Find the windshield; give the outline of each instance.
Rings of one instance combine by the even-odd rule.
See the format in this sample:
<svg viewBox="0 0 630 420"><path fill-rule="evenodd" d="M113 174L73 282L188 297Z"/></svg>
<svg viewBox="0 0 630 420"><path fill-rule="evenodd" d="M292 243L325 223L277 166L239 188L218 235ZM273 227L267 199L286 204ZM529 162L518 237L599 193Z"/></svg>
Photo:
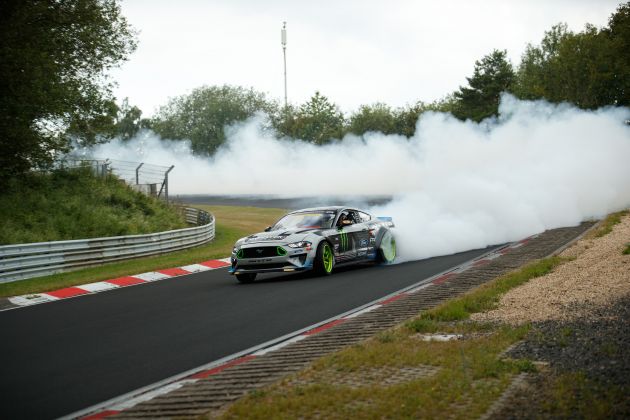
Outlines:
<svg viewBox="0 0 630 420"><path fill-rule="evenodd" d="M286 229L303 228L307 229L310 228L331 228L335 216L335 212L304 212L302 213L295 213L286 215L275 224L272 228L272 230Z"/></svg>

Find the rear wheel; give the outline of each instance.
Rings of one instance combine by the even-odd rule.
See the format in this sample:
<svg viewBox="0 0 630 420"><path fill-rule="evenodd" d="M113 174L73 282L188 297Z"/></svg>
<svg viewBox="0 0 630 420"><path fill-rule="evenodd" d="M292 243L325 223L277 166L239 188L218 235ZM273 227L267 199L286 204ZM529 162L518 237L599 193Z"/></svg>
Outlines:
<svg viewBox="0 0 630 420"><path fill-rule="evenodd" d="M332 273L334 266L334 256L331 245L326 241L322 241L318 247L314 263L314 269L317 274L325 275L329 275Z"/></svg>
<svg viewBox="0 0 630 420"><path fill-rule="evenodd" d="M378 258L379 262L383 263L388 264L392 263L396 257L396 244L395 239L389 230L384 233L381 241L378 252Z"/></svg>
<svg viewBox="0 0 630 420"><path fill-rule="evenodd" d="M250 283L254 281L256 277L256 273L246 273L242 274L235 274L236 279L241 283Z"/></svg>

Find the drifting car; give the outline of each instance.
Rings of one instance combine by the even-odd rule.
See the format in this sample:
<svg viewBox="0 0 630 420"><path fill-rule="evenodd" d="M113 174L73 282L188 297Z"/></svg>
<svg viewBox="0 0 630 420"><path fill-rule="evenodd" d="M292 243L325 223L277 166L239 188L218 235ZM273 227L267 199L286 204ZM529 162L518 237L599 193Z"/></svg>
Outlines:
<svg viewBox="0 0 630 420"><path fill-rule="evenodd" d="M337 266L368 261L392 263L396 256L396 242L391 230L394 224L391 217L375 217L364 211L353 208L337 206L310 208L290 212L262 232L239 239L235 244L232 252L229 272L234 275L239 282L245 283L252 282L258 273L279 272L295 272L312 270L321 275L330 275Z"/></svg>

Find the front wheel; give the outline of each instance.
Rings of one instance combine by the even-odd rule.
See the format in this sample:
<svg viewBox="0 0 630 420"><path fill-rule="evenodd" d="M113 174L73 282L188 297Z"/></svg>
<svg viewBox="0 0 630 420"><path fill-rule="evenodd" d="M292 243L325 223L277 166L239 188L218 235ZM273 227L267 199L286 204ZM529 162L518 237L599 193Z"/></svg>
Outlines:
<svg viewBox="0 0 630 420"><path fill-rule="evenodd" d="M246 273L242 274L235 274L236 279L241 283L250 283L254 281L256 277L256 273Z"/></svg>
<svg viewBox="0 0 630 420"><path fill-rule="evenodd" d="M329 275L332 273L334 266L334 256L331 245L326 241L322 241L318 247L314 263L314 269L317 274L325 275Z"/></svg>
<svg viewBox="0 0 630 420"><path fill-rule="evenodd" d="M378 251L378 258L379 262L383 263L388 264L392 263L396 257L396 243L394 237L389 230L384 233Z"/></svg>

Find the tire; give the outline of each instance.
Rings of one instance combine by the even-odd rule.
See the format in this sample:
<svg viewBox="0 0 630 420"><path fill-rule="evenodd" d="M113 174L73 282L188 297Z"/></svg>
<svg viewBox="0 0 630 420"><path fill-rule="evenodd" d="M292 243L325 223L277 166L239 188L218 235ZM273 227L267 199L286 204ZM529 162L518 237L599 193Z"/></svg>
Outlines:
<svg viewBox="0 0 630 420"><path fill-rule="evenodd" d="M381 239L377 255L377 259L379 263L388 264L393 263L396 257L396 243L394 237L388 229L383 235Z"/></svg>
<svg viewBox="0 0 630 420"><path fill-rule="evenodd" d="M331 244L326 241L322 241L319 245L317 249L316 256L314 262L314 270L316 274L321 275L329 275L332 273L334 266L334 255Z"/></svg>
<svg viewBox="0 0 630 420"><path fill-rule="evenodd" d="M241 283L250 283L254 281L256 277L256 273L245 273L243 274L236 274L235 276L237 280Z"/></svg>

